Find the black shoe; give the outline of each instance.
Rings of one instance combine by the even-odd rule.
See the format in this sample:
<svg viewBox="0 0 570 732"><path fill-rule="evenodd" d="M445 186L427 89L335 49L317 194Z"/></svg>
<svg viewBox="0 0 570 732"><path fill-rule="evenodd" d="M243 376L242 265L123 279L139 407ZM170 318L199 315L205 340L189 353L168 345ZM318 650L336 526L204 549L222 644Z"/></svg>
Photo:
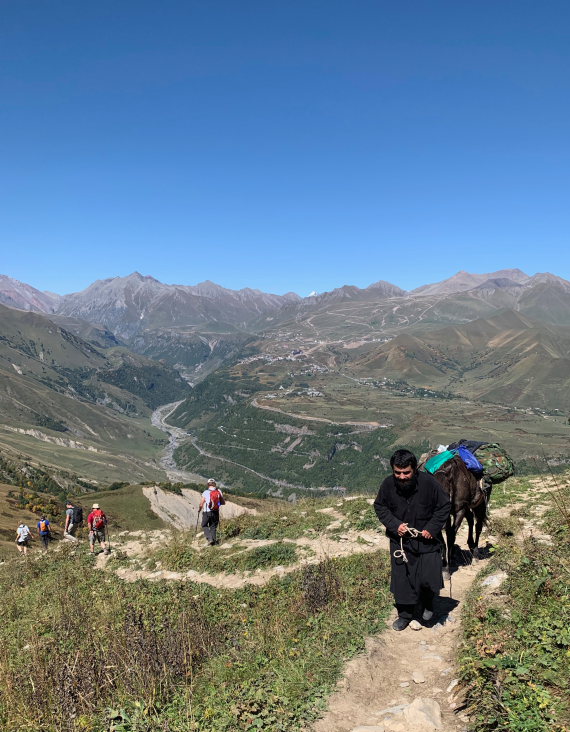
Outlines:
<svg viewBox="0 0 570 732"><path fill-rule="evenodd" d="M401 631L407 628L411 621L411 619L403 618L402 617L398 617L394 622L392 625L392 628L397 631Z"/></svg>

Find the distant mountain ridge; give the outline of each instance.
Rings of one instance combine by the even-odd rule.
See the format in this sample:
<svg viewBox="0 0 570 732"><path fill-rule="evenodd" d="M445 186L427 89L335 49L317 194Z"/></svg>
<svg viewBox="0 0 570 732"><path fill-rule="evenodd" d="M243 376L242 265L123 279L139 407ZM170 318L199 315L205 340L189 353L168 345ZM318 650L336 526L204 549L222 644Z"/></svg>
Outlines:
<svg viewBox="0 0 570 732"><path fill-rule="evenodd" d="M380 335L398 334L400 328L431 327L492 317L504 309L517 311L535 321L561 325L570 322L570 282L550 273L538 273L531 277L519 269L505 269L478 275L462 271L447 279L407 291L381 279L365 288L348 285L302 299L294 293L276 295L249 288L235 291L207 281L194 285L167 285L153 277L135 272L127 276L98 280L82 291L61 296L41 292L7 277L0 281L0 301L11 307L45 313L77 335L103 347L113 345L113 339L148 357L163 360L181 371L190 382L202 378L238 352L248 341L267 331L273 331L290 322L307 322L314 333L313 318L327 317L332 332L341 325L348 332L352 329L346 321L346 307L358 318L360 312L372 308L378 316L371 318L368 329L381 331Z"/></svg>
<svg viewBox="0 0 570 732"><path fill-rule="evenodd" d="M531 278L519 269L508 269L486 274L472 274L463 270L443 281L419 287L412 290L412 294L421 294L425 295L438 294L448 294L473 289L487 281L492 280L506 280L521 284L528 281Z"/></svg>
<svg viewBox="0 0 570 732"><path fill-rule="evenodd" d="M58 313L68 316L103 324L120 337L129 338L149 328L179 326L203 326L209 323L219 323L235 328L243 328L262 315L301 299L292 292L283 296L274 295L251 289L230 290L208 281L192 286L163 284L151 276L144 276L136 272L128 276L96 281L84 291L63 296L58 307Z"/></svg>
<svg viewBox="0 0 570 732"><path fill-rule="evenodd" d="M570 282L548 272L529 276L517 268L482 274L460 272L448 279L408 292L381 279L364 289L348 285L302 299L293 293L280 296L246 288L234 292L207 280L194 286L168 285L139 273L97 281L81 292L56 297L4 276L0 286L0 351L0 404L4 415L0 429L0 446L14 454L39 455L43 464L52 464L51 449L56 444L60 465L86 471L82 474L106 480L129 473L132 451L138 476L155 475L159 469L153 459L161 441L143 425L152 408L187 396L189 383L197 388L189 393L200 396L202 384L213 383L212 402L195 401L204 416L245 399L251 387L267 393L265 406L319 415L316 404L323 403L325 422L348 409L348 424L377 424L379 418L368 405L368 388L407 399L425 398L430 413L451 399L460 413L467 400L499 406L500 415L510 420L508 410L549 410L556 415L570 406ZM303 476L312 464L305 456L293 455ZM414 414L397 428L414 432ZM272 461L290 460L288 450L270 457ZM217 383L217 369L232 376L227 382ZM221 440L216 427L206 438ZM389 413L381 418L390 425L395 421Z"/></svg>
<svg viewBox="0 0 570 732"><path fill-rule="evenodd" d="M19 281L4 275L0 275L0 303L10 307L22 310L49 313L54 312L61 297L53 293L42 292L25 283Z"/></svg>
<svg viewBox="0 0 570 732"><path fill-rule="evenodd" d="M293 292L277 295L250 288L231 290L208 280L195 285L165 284L151 276L134 272L127 276L97 280L82 291L64 295L40 291L27 284L0 274L0 303L19 309L77 317L112 328L112 321L122 321L111 311L118 310L144 321L151 312L163 310L169 298L180 301L170 313L175 322L194 316L197 324L210 319L217 320L221 318L231 323L242 325L266 312L297 304L307 306L346 299L410 297L433 295L448 295L480 289L516 289L541 283L555 285L570 290L570 282L552 273L540 273L530 276L516 268L481 274L474 274L462 270L449 278L407 291L387 281L379 280L364 288L348 285L321 293L315 293L303 298ZM207 304L194 298L205 298Z"/></svg>

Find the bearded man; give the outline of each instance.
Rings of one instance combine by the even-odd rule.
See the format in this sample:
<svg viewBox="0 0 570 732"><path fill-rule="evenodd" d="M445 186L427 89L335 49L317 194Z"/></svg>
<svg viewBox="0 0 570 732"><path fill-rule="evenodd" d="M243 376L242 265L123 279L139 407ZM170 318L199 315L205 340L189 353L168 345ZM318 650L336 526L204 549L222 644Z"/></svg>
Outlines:
<svg viewBox="0 0 570 732"><path fill-rule="evenodd" d="M402 631L409 625L414 629L421 629L420 620L430 620L433 614L433 600L443 586L442 567L442 556L443 540L441 532L450 514L451 506L450 499L438 481L431 474L417 470L417 459L413 453L403 448L395 451L390 460L392 474L383 481L373 506L380 521L386 528L386 533L390 541L391 565L391 582L390 589L394 596L398 617L393 624L393 630Z"/></svg>

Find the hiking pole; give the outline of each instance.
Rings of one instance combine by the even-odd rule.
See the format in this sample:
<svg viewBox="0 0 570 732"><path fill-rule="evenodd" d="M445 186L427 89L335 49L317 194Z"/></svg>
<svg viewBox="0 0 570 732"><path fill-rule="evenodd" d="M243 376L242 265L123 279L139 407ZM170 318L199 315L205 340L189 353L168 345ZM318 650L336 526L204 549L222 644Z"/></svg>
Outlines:
<svg viewBox="0 0 570 732"><path fill-rule="evenodd" d="M200 513L201 509L199 507L197 514L197 519L196 523L195 532L194 538L196 538L198 531L198 526Z"/></svg>
<svg viewBox="0 0 570 732"><path fill-rule="evenodd" d="M109 532L108 525L105 526L106 544L106 552L108 555L111 551L111 547L110 536Z"/></svg>

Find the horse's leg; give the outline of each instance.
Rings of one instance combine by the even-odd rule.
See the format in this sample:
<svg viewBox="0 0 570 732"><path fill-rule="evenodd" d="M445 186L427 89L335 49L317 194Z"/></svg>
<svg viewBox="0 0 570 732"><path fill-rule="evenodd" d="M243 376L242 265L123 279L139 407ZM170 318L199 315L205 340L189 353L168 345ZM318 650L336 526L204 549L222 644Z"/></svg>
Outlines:
<svg viewBox="0 0 570 732"><path fill-rule="evenodd" d="M476 543L473 536L473 514L472 510L468 508L465 512L465 514L468 524L468 544L469 550L473 553L474 548Z"/></svg>
<svg viewBox="0 0 570 732"><path fill-rule="evenodd" d="M450 515L446 521L445 530L445 537L442 556L443 571L444 579L449 579L450 577L451 549L453 545L451 534L452 530L452 520Z"/></svg>
<svg viewBox="0 0 570 732"><path fill-rule="evenodd" d="M475 516L475 540L473 550L472 549L474 558L479 559L479 554L478 545L483 525L486 518L487 512L487 508L484 500L480 505L473 509Z"/></svg>
<svg viewBox="0 0 570 732"><path fill-rule="evenodd" d="M462 507L455 512L452 530L453 532L453 542L452 547L449 552L451 552L455 543L455 540L461 524L466 513L466 508Z"/></svg>

